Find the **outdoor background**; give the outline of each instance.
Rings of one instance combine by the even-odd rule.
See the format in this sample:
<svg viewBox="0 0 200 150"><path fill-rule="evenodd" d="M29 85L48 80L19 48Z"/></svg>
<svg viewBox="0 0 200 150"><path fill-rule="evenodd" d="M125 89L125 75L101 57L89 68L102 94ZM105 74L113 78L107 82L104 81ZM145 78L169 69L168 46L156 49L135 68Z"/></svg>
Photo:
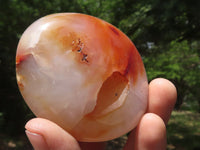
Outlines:
<svg viewBox="0 0 200 150"><path fill-rule="evenodd" d="M136 46L142 57L145 65L149 81L157 77L161 77L166 78L173 82L177 88L178 94L177 104L167 127L167 132L168 150L200 150L200 56L200 0L170 0L166 1L160 0L0 0L0 149L10 150L15 149L22 150L31 149L24 133L24 126L27 121L34 116L24 102L20 94L16 83L15 72L15 55L18 41L24 30L34 21L39 18L48 14L62 12L76 12L83 13L95 16L107 21L117 27L129 36ZM118 150L123 145L125 137L109 142L109 149Z"/></svg>

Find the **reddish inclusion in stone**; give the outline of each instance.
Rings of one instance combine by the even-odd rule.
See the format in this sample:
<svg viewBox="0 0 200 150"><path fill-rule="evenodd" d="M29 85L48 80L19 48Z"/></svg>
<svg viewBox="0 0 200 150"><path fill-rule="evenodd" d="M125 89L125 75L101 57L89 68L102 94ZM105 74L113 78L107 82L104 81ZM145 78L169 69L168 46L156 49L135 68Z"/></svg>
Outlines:
<svg viewBox="0 0 200 150"><path fill-rule="evenodd" d="M27 58L27 55L17 55L16 58L16 65L18 65Z"/></svg>
<svg viewBox="0 0 200 150"><path fill-rule="evenodd" d="M119 32L118 31L115 27L108 25L108 26L116 35L120 36Z"/></svg>

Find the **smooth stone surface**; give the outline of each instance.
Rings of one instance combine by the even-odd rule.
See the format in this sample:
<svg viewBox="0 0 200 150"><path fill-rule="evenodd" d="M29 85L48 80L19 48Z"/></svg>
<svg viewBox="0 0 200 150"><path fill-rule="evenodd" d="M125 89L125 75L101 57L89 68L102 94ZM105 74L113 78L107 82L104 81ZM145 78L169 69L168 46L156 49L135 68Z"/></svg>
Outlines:
<svg viewBox="0 0 200 150"><path fill-rule="evenodd" d="M127 36L115 27L104 21L94 17L82 14L74 13L61 13L47 16L40 19L33 23L23 34L18 45L16 57L16 64L17 80L19 88L26 102L36 116L48 119L56 123L67 131L80 141L89 141L89 142L110 140L126 133L135 127L146 110L148 93L148 84L146 74L142 60L135 46Z"/></svg>

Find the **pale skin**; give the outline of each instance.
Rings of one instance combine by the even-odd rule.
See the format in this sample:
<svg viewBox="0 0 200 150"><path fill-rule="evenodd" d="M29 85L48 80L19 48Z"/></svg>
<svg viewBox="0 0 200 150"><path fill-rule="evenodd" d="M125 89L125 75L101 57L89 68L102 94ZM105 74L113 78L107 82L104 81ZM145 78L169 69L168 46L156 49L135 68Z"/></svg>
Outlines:
<svg viewBox="0 0 200 150"><path fill-rule="evenodd" d="M131 131L126 144L123 150L165 150L167 145L166 134L166 124L167 124L176 101L177 96L177 92L175 86L169 81L165 79L161 78L157 78L150 82L149 87L149 99L148 103L147 112L143 116L140 121L138 125L135 129ZM54 123L48 120L40 118L36 118L29 121L25 126L27 135L29 139L35 150L95 150L105 150L106 142L93 143L89 143L79 142L72 136L64 130Z"/></svg>

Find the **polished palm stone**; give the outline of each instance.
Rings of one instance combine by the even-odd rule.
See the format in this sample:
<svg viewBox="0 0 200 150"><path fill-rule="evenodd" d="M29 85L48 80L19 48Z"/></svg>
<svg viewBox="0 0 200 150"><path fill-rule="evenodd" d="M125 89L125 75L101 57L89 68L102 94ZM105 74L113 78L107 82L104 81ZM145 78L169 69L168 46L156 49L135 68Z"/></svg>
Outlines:
<svg viewBox="0 0 200 150"><path fill-rule="evenodd" d="M87 15L75 13L59 13L46 16L36 21L26 29L19 42L16 55L16 69L18 86L27 104L36 116L48 119L56 123L80 141L87 141L91 142L111 140L124 134L136 127L141 117L146 112L148 92L148 84L145 69L141 58L135 46L127 36L114 26L100 19Z"/></svg>

